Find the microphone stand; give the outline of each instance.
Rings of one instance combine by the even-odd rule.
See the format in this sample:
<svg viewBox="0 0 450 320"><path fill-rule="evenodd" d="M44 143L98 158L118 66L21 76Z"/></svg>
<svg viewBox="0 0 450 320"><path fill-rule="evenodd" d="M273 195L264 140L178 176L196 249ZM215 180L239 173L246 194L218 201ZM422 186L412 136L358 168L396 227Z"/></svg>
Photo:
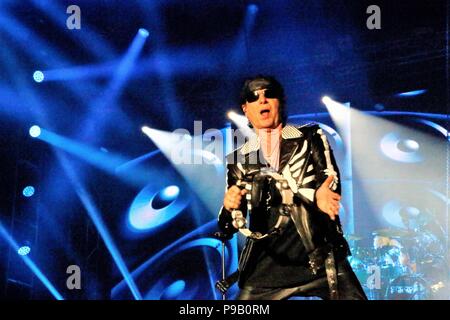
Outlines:
<svg viewBox="0 0 450 320"><path fill-rule="evenodd" d="M221 265L222 277L221 281L216 282L216 287L221 291L222 295L222 300L226 300L226 292L228 288L225 276L226 276L225 265L225 242L233 237L233 235L229 235L225 233L221 232L214 232L214 237L221 241Z"/></svg>

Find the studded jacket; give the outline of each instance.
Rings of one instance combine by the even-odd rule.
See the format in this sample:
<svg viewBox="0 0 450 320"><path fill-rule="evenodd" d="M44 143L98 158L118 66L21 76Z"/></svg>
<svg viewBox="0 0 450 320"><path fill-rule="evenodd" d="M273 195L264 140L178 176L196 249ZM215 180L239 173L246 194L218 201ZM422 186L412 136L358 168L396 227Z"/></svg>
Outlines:
<svg viewBox="0 0 450 320"><path fill-rule="evenodd" d="M287 125L283 127L280 147L279 172L287 180L290 188L294 194L294 204L290 217L296 227L291 230L296 230L303 245L295 247L294 251L303 250L298 256L305 257L312 254L312 249L332 248L337 260L343 259L350 254L348 244L344 238L340 221L338 216L334 221L317 207L315 200L315 192L330 175L335 177L330 186L331 190L340 194L340 177L336 162L326 137L319 126L314 123L298 127ZM260 147L259 140L256 136L227 156L227 188L236 185L237 181L243 179L246 172L268 166L264 159ZM249 246L248 241L241 255L239 264L240 276L240 285L244 282L247 274L252 272L262 251L267 251L271 255L278 255L276 246L285 249L286 247L273 240ZM252 208L249 230L265 234L275 219L267 207ZM232 224L231 212L222 207L219 214L218 221L219 228L225 233L232 234L238 231ZM247 203L243 197L240 209L247 216ZM289 258L282 257L283 263L289 263Z"/></svg>

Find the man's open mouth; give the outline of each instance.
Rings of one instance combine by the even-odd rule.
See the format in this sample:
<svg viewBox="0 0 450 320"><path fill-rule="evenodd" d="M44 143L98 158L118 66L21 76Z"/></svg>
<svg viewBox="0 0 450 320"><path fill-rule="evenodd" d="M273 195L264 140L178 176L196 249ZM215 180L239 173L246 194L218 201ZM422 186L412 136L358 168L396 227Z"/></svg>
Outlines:
<svg viewBox="0 0 450 320"><path fill-rule="evenodd" d="M270 110L271 109L262 109L260 112L261 115L265 115L269 114Z"/></svg>

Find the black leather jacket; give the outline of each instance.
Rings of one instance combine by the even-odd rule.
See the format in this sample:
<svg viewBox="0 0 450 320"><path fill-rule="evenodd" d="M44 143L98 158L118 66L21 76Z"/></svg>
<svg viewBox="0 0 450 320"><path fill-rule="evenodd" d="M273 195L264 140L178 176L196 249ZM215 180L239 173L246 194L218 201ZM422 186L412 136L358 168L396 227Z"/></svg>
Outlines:
<svg viewBox="0 0 450 320"><path fill-rule="evenodd" d="M340 194L341 190L339 173L333 153L324 134L318 125L310 124L299 127L289 125L283 126L280 155L279 172L288 181L291 189L294 193L294 206L291 213L291 217L302 240L305 245L306 251L310 251L314 248L332 247L337 261L349 256L350 251L347 243L343 236L341 225L338 216L334 221L317 207L315 200L315 192L330 174L335 176L330 189ZM242 146L227 156L227 188L236 184L238 180L243 179L245 172L267 166L261 153L257 138L250 140ZM267 208L263 206L252 209L249 229L264 234L274 221L270 221L270 217L267 213ZM219 214L218 223L221 230L226 233L231 234L238 231L232 224L231 213L223 207ZM246 201L243 197L240 209L246 216L247 212ZM248 248L244 248L243 255L250 256ZM245 266L247 261L242 265L242 255L240 262L240 272Z"/></svg>

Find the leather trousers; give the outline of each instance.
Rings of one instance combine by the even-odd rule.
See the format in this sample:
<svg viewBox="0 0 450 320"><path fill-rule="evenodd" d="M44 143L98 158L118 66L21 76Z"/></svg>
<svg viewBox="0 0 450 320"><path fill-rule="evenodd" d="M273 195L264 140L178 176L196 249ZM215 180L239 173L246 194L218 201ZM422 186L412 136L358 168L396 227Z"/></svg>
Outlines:
<svg viewBox="0 0 450 320"><path fill-rule="evenodd" d="M325 275L305 284L288 288L266 288L244 287L240 290L236 299L239 300L284 300L294 296L313 297L318 297L324 300L331 300L326 274ZM360 284L347 259L345 259L338 263L336 268L338 276L338 292L339 300L368 300Z"/></svg>

